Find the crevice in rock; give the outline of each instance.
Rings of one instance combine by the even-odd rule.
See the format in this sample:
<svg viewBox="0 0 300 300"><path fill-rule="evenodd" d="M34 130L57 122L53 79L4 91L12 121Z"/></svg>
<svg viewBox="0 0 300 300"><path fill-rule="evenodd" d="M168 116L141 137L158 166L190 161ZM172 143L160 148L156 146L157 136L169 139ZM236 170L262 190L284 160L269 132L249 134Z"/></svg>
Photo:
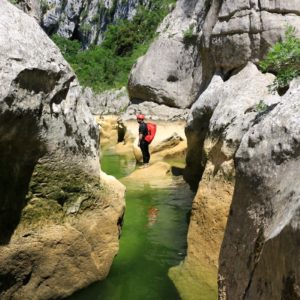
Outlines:
<svg viewBox="0 0 300 300"><path fill-rule="evenodd" d="M207 113L203 112L203 116L200 121L200 119L194 120L193 124L193 128L197 128L197 132L186 126L185 133L187 138L188 144L186 159L186 166L183 173L183 176L186 182L188 182L190 186L193 191L197 191L199 182L200 182L206 165L207 159L203 150L204 146L204 142L208 131L209 126L209 122L213 112L208 110Z"/></svg>
<svg viewBox="0 0 300 300"><path fill-rule="evenodd" d="M54 88L57 82L60 78L60 74L39 69L33 68L31 69L26 69L20 72L14 81L14 83L18 85L22 89L37 93L42 92L47 93L51 92Z"/></svg>
<svg viewBox="0 0 300 300"><path fill-rule="evenodd" d="M239 73L245 66L246 65L243 65L237 68L229 69L231 70L222 69L218 72L222 78L224 82L228 81L231 77Z"/></svg>
<svg viewBox="0 0 300 300"><path fill-rule="evenodd" d="M221 16L219 14L218 19L218 20L222 22L224 21L227 22L234 17L236 13L238 13L242 11L249 11L250 14L250 12L251 7L249 3L249 6L247 6L241 7L235 10L234 10L227 15Z"/></svg>
<svg viewBox="0 0 300 300"><path fill-rule="evenodd" d="M20 220L22 210L27 202L26 195L28 191L28 186L35 166L39 158L45 151L43 143L40 139L39 125L39 121L33 112L29 113L21 112L6 112L0 115L0 171L0 208L0 244L7 244Z"/></svg>
<svg viewBox="0 0 300 300"><path fill-rule="evenodd" d="M31 272L27 274L26 274L23 279L22 281L23 285L24 286L28 284L31 278L32 273Z"/></svg>
<svg viewBox="0 0 300 300"><path fill-rule="evenodd" d="M274 103L276 104L273 104L269 106L263 111L257 114L253 122L252 126L253 126L257 124L270 112L278 105L278 103Z"/></svg>
<svg viewBox="0 0 300 300"><path fill-rule="evenodd" d="M178 77L174 75L170 74L167 79L168 82L177 82L178 81Z"/></svg>
<svg viewBox="0 0 300 300"><path fill-rule="evenodd" d="M70 86L71 82L75 79L75 76L71 76L63 85L63 88L58 91L52 98L50 102L50 105L51 113L53 113L52 106L53 103L57 104L57 105L61 103L64 99L65 100L69 91Z"/></svg>
<svg viewBox="0 0 300 300"><path fill-rule="evenodd" d="M118 139L118 143L123 142L124 142L125 138L125 136L127 129L125 125L122 121L123 120L117 120L117 129Z"/></svg>
<svg viewBox="0 0 300 300"><path fill-rule="evenodd" d="M13 274L9 274L5 273L7 274L0 274L0 294L15 285L17 281L14 275Z"/></svg>
<svg viewBox="0 0 300 300"><path fill-rule="evenodd" d="M280 96L284 96L289 89L290 87L288 84L287 86L281 87L278 88L277 91Z"/></svg>
<svg viewBox="0 0 300 300"><path fill-rule="evenodd" d="M300 16L300 11L294 10L285 10L281 11L283 10L273 9L262 9L261 7L261 12L265 11L266 12L274 14L279 14L283 16L293 14L299 16Z"/></svg>
<svg viewBox="0 0 300 300"><path fill-rule="evenodd" d="M222 5L223 0L213 0L210 6L210 8L206 15L202 28L203 33L200 39L199 46L196 50L200 52L200 56L199 60L201 60L202 70L202 81L195 99L198 99L200 95L204 92L209 85L213 76L215 73L216 69L215 65L215 61L211 51L211 43L212 33L213 29L216 24L218 19L218 15Z"/></svg>
<svg viewBox="0 0 300 300"><path fill-rule="evenodd" d="M253 265L250 274L248 283L242 298L244 300L248 299L247 298L247 296L251 286L255 271L263 251L264 245L264 240L265 242L264 236L263 229L260 229L254 247L252 254L249 258L248 262L247 263L248 268L251 268L251 265Z"/></svg>
<svg viewBox="0 0 300 300"><path fill-rule="evenodd" d="M281 299L284 300L298 300L300 299L300 295L299 286L297 285L294 272L290 272L290 273L287 277L283 276L282 280L283 284L283 287L281 295Z"/></svg>

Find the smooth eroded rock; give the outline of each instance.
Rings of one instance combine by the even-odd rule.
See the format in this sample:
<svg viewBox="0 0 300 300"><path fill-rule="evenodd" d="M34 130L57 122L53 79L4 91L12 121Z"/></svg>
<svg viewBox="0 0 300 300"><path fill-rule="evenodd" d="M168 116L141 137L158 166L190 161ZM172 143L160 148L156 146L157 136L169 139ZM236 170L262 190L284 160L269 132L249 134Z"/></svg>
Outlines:
<svg viewBox="0 0 300 300"><path fill-rule="evenodd" d="M5 0L0 0L1 11L0 20L0 166L0 295L0 299L52 299L65 297L77 290L105 277L118 250L119 225L124 211L124 187L118 182L107 182L104 177L100 178L99 151L99 133L97 125L85 101L80 97L81 90L74 74L63 58L58 49L42 30L36 21Z"/></svg>

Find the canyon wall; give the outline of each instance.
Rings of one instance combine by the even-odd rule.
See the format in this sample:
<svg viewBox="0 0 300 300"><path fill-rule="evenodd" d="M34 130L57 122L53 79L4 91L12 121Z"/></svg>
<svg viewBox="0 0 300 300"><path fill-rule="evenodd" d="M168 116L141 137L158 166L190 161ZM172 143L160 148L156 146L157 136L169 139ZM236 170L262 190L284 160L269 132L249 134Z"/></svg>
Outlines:
<svg viewBox="0 0 300 300"><path fill-rule="evenodd" d="M85 101L80 97L81 89L73 72L63 58L58 49L33 19L5 0L0 0L1 11L0 20L0 76L1 80L0 95L0 195L0 299L51 299L64 297L93 282L105 278L118 248L118 240L121 220L124 212L124 187L114 179L104 174L100 177L99 153L99 129Z"/></svg>
<svg viewBox="0 0 300 300"><path fill-rule="evenodd" d="M275 42L282 40L288 25L300 29L300 3L296 1L262 1L256 0L234 1L225 0L201 1L188 1L182 0L177 2L175 10L165 19L158 32L159 36L144 57L140 58L131 72L128 88L131 98L179 107L192 107L186 130L188 149L186 161L185 178L197 192L192 209L188 238L188 255L179 267L171 269L170 274L183 299L205 299L216 290L218 266L219 262L219 299L295 299L299 297L297 260L299 256L297 245L298 215L296 173L298 156L297 137L297 96L300 85L295 81L289 90L271 94L268 88L275 78L273 74L262 74L257 65ZM223 236L228 215L228 224L223 242ZM218 264L218 259L222 241L223 245Z"/></svg>
<svg viewBox="0 0 300 300"><path fill-rule="evenodd" d="M98 0L85 1L81 0L18 0L17 5L27 13L35 17L48 35L57 34L67 39L75 39L80 40L84 48L88 48L92 44L100 44L104 38L104 34L109 24L115 23L120 19L132 19L136 13L138 6L142 5L148 8L150 1L148 0Z"/></svg>

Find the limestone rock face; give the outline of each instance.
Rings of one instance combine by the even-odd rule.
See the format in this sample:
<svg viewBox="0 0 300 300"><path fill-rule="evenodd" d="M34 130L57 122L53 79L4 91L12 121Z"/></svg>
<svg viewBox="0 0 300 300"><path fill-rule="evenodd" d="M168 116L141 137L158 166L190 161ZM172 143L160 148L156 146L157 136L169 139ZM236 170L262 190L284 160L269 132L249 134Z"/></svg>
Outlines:
<svg viewBox="0 0 300 300"><path fill-rule="evenodd" d="M0 167L0 299L52 299L67 296L76 290L105 277L118 248L118 223L122 217L124 206L124 187L118 183L112 183L104 178L100 179L99 150L99 134L97 125L86 104L80 97L80 88L74 74L56 47L34 20L5 0L0 0L1 11L0 20Z"/></svg>
<svg viewBox="0 0 300 300"><path fill-rule="evenodd" d="M262 114L272 110L281 100L279 96L269 94L267 86L273 81L274 76L270 74L262 74L253 63L248 63L245 68L224 82L220 75L215 75L211 81L210 85L194 104L186 128L186 133L188 142L187 165L184 176L197 191L193 204L188 236L188 252L183 264L177 268L172 270L170 275L181 292L183 297L188 299L193 294L201 294L203 300L216 295L217 286L218 258L230 205L235 187L235 169L234 162L235 154L244 136L252 125L258 120ZM240 299L237 297L230 297L227 299Z"/></svg>
<svg viewBox="0 0 300 300"><path fill-rule="evenodd" d="M242 68L250 61L256 64L262 59L271 45L282 39L287 26L291 25L300 28L300 20L299 16L300 6L299 1L251 1L247 0L241 1L221 0L203 1L197 1L179 0L176 9L166 18L158 31L159 37L151 46L146 55L138 60L131 73L128 86L130 98L135 98L147 101L152 101L172 106L185 108L191 106L205 89L216 72L226 80L236 70Z"/></svg>
<svg viewBox="0 0 300 300"><path fill-rule="evenodd" d="M243 136L247 131L249 127L261 110L260 103L263 103L266 107L270 107L280 101L280 97L269 93L267 86L272 83L274 76L270 74L262 74L253 63L249 63L245 68L225 82L222 79L219 75L215 75L206 91L202 94L193 106L186 128L186 133L188 140L188 150L187 159L186 178L190 183L196 187L202 175L206 162L212 158L210 152L217 152L219 153L212 163L216 166L216 172L219 171L223 163L232 159L238 147ZM247 78L247 82L245 85L245 78ZM202 153L204 148L206 153Z"/></svg>
<svg viewBox="0 0 300 300"><path fill-rule="evenodd" d="M299 299L299 258L300 254L298 245L299 239L299 206L298 169L299 153L298 149L300 112L298 102L300 90L300 81L294 83L278 105L272 111L262 114L244 137L236 155L235 161L237 174L236 179L236 186L220 258L219 287L220 299L279 299Z"/></svg>
<svg viewBox="0 0 300 300"><path fill-rule="evenodd" d="M300 11L300 5L299 1L247 1L234 1L226 0L222 2L219 10L217 20L210 35L211 46L210 47L215 61L216 67L228 71L241 66L250 61L257 63L266 53L270 46L282 38L287 26L291 25L299 29L300 23L299 15Z"/></svg>
<svg viewBox="0 0 300 300"><path fill-rule="evenodd" d="M146 101L152 101L174 107L183 108L190 107L198 95L201 84L202 74L199 44L196 40L201 29L201 23L204 18L206 12L206 8L203 1L187 1L179 0L176 7L173 12L166 17L158 30L159 36L152 44L145 56L139 59L133 68L130 75L128 86L129 95L131 99L138 99Z"/></svg>
<svg viewBox="0 0 300 300"><path fill-rule="evenodd" d="M93 115L107 115L112 114L117 115L122 113L126 110L130 103L125 86L121 89L117 90L110 90L99 94L95 94L90 88L85 88L83 92L82 96L87 102Z"/></svg>
<svg viewBox="0 0 300 300"><path fill-rule="evenodd" d="M95 94L90 88L85 88L82 93L82 98L86 100L89 107L93 115L119 115L124 120L136 120L136 115L140 113L146 115L147 119L156 120L169 121L186 120L188 116L190 109L181 109L177 108L169 107L163 104L159 105L159 104L153 102L143 101L130 101L127 91L125 87L118 90L110 90L99 94Z"/></svg>
<svg viewBox="0 0 300 300"><path fill-rule="evenodd" d="M132 19L136 12L138 5L148 5L149 0L137 1L139 0L116 0L93 0L89 1L77 0L69 0L65 1L59 0L45 0L44 8L44 12L42 20L42 26L48 34L58 33L59 35L69 39L74 38L78 39L82 42L84 47L86 48L91 44L98 44L102 42L104 33L108 25L119 19Z"/></svg>
<svg viewBox="0 0 300 300"><path fill-rule="evenodd" d="M39 0L19 0L15 5L21 9L29 15L35 18L39 24L41 22L42 14L42 8L41 1Z"/></svg>

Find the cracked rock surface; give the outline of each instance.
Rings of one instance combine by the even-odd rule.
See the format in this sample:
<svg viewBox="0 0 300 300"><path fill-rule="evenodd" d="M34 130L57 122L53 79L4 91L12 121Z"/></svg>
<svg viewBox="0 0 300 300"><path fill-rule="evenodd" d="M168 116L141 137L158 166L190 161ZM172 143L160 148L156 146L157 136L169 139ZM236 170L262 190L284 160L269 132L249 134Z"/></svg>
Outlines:
<svg viewBox="0 0 300 300"><path fill-rule="evenodd" d="M42 30L36 21L5 0L0 0L1 11L0 24L0 181L0 299L53 299L67 296L97 280L105 278L118 248L118 226L124 210L124 187L113 179L104 175L100 176L99 153L99 134L97 125L86 104L80 97L81 93L76 77L60 53L58 49Z"/></svg>

